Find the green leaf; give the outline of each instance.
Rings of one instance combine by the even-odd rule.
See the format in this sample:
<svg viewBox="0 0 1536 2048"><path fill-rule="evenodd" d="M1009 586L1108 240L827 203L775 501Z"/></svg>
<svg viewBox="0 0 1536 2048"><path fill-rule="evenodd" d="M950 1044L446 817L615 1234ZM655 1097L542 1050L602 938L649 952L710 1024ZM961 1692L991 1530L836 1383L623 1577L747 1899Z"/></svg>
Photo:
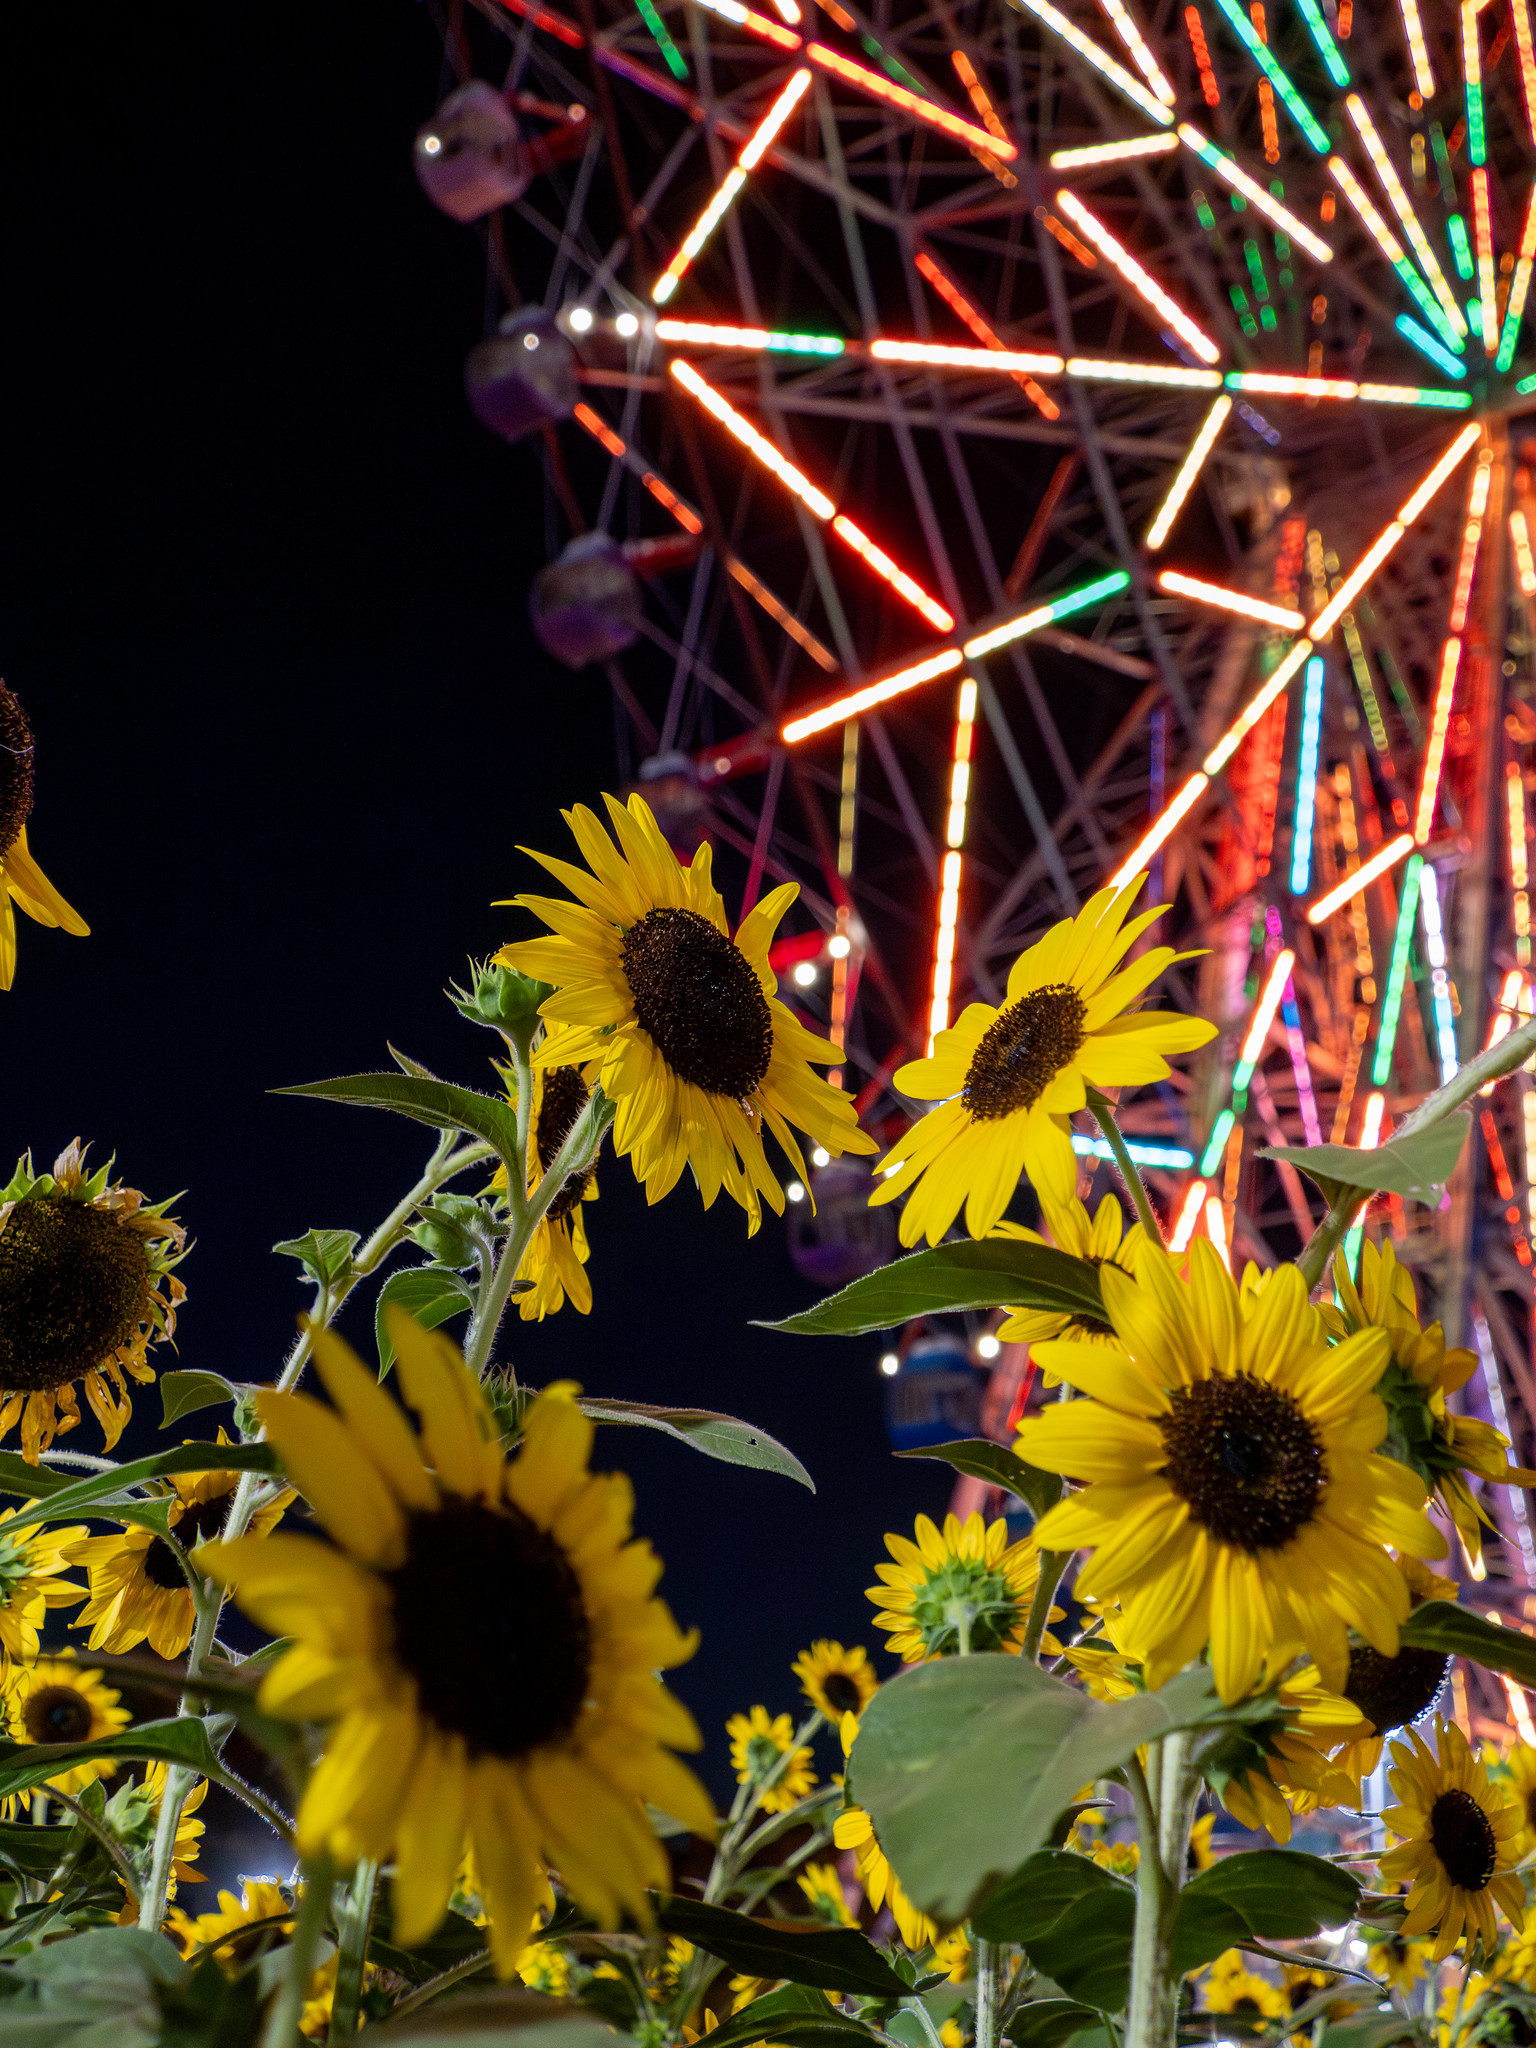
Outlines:
<svg viewBox="0 0 1536 2048"><path fill-rule="evenodd" d="M300 1238L280 1242L272 1247L274 1255L289 1256L299 1260L311 1277L323 1286L333 1285L344 1277L350 1268L353 1252L360 1239L357 1232L312 1227Z"/></svg>
<svg viewBox="0 0 1536 2048"><path fill-rule="evenodd" d="M370 1928L368 1958L416 1982L422 1982L483 1952L490 1963L485 1930L458 1913L450 1911L428 1941L408 1950L393 1940L391 1900L381 1886Z"/></svg>
<svg viewBox="0 0 1536 2048"><path fill-rule="evenodd" d="M855 2048L855 2044L876 2039L867 2026L835 2009L822 1991L791 1984L753 2000L715 2029L720 2038L719 2048L747 2048L759 2041L787 2042L794 2048Z"/></svg>
<svg viewBox="0 0 1536 2048"><path fill-rule="evenodd" d="M948 1244L900 1259L860 1279L810 1309L765 1327L795 1334L859 1335L899 1325L917 1316L1008 1306L1105 1320L1105 1313L1095 1267L1054 1248L1014 1239L989 1239L975 1242Z"/></svg>
<svg viewBox="0 0 1536 2048"><path fill-rule="evenodd" d="M786 1930L723 1908L673 1896L657 1900L657 1924L664 1932L690 1941L743 1975L770 1979L787 1978L798 1984L883 1999L905 1997L909 1988L866 1937L854 1929L832 1929L801 1932Z"/></svg>
<svg viewBox="0 0 1536 2048"><path fill-rule="evenodd" d="M986 1940L1024 1945L1032 1963L1072 1998L1081 2000L1099 2011L1119 2011L1127 2002L1136 1889L1084 1856L1058 1850L1042 1850L1030 1856L1011 1878L994 1892L972 1921L975 1934Z"/></svg>
<svg viewBox="0 0 1536 2048"><path fill-rule="evenodd" d="M117 1735L79 1744L28 1745L11 1742L0 1743L0 1799L32 1788L85 1762L101 1758L159 1761L190 1768L218 1780L225 1775L209 1740L204 1721L194 1715L145 1723Z"/></svg>
<svg viewBox="0 0 1536 2048"><path fill-rule="evenodd" d="M1005 2030L1005 2037L1018 2048L1059 2048L1077 2033L1098 2029L1101 2024L1099 2011L1065 1999L1045 1999L1026 2004L1017 2011Z"/></svg>
<svg viewBox="0 0 1536 2048"><path fill-rule="evenodd" d="M617 2048L629 2038L613 2031L574 2001L556 2001L516 1986L500 1985L495 1988L458 1993L446 2002L435 2001L406 2017L369 2026L355 2037L361 2048L407 2048L407 2043L443 2044L443 2048L521 2048Z"/></svg>
<svg viewBox="0 0 1536 2048"><path fill-rule="evenodd" d="M1344 1188L1393 1193L1431 1206L1437 1203L1457 1164L1470 1127L1470 1115L1456 1111L1421 1130L1389 1139L1387 1143L1370 1151L1336 1145L1260 1148L1259 1158L1286 1160L1314 1179L1332 1205Z"/></svg>
<svg viewBox="0 0 1536 2048"><path fill-rule="evenodd" d="M38 1471L23 1460L0 1454L0 1492L29 1493L37 1505L19 1513L7 1526L14 1529L42 1519L62 1519L79 1512L144 1523L164 1533L169 1502L137 1499L126 1492L129 1487L180 1474L227 1470L278 1473L282 1468L274 1448L266 1444L228 1445L193 1443L169 1448L155 1455L61 1486L37 1486ZM24 1484L16 1466L32 1476L33 1485Z"/></svg>
<svg viewBox="0 0 1536 2048"><path fill-rule="evenodd" d="M1185 1671L1158 1691L1111 1703L1098 1702L1013 1655L985 1653L913 1667L886 1682L865 1710L849 1764L851 1797L869 1812L882 1847L914 1904L946 1927L960 1922L1046 1840L1056 1815L1080 1787L1119 1767L1144 1743L1179 1728L1229 1718L1204 1669Z"/></svg>
<svg viewBox="0 0 1536 2048"><path fill-rule="evenodd" d="M405 1310L425 1329L435 1328L450 1317L473 1307L475 1298L468 1284L456 1273L443 1267L431 1266L400 1270L391 1275L380 1291L374 1316L381 1379L393 1365L395 1354L388 1334L386 1308L392 1304Z"/></svg>
<svg viewBox="0 0 1536 2048"><path fill-rule="evenodd" d="M160 1373L158 1382L163 1414L162 1429L192 1413L208 1407L238 1400L246 1390L231 1383L218 1374L201 1370L177 1370Z"/></svg>
<svg viewBox="0 0 1536 2048"><path fill-rule="evenodd" d="M1452 1602L1433 1599L1416 1608L1400 1628L1402 1646L1467 1657L1487 1669L1507 1674L1526 1688L1536 1688L1536 1641L1514 1628L1501 1627Z"/></svg>
<svg viewBox="0 0 1536 2048"><path fill-rule="evenodd" d="M710 1457L739 1466L777 1473L792 1478L815 1493L814 1481L794 1454L761 1428L725 1414L697 1409L668 1407L613 1399L582 1397L578 1406L596 1422L632 1425L658 1429Z"/></svg>
<svg viewBox="0 0 1536 2048"><path fill-rule="evenodd" d="M1327 2048L1388 2048L1388 2044L1419 2037L1421 2024L1404 2014L1376 2011L1325 2024L1321 2039Z"/></svg>
<svg viewBox="0 0 1536 2048"><path fill-rule="evenodd" d="M1030 1466L1011 1451L986 1439L968 1439L895 1453L897 1457L940 1460L949 1464L956 1470L1006 1490L1029 1504L1037 1519L1060 1500L1062 1489L1061 1477Z"/></svg>
<svg viewBox="0 0 1536 2048"><path fill-rule="evenodd" d="M71 1843L85 1831L77 1825L39 1827L0 1822L0 1865L9 1871L40 1880L50 1877L59 1865Z"/></svg>
<svg viewBox="0 0 1536 2048"><path fill-rule="evenodd" d="M281 1089L273 1092L391 1110L438 1129L470 1132L491 1144L505 1163L519 1160L519 1148L515 1113L505 1099L493 1097L435 1079L424 1071L406 1073L365 1073Z"/></svg>
<svg viewBox="0 0 1536 2048"><path fill-rule="evenodd" d="M1351 1921L1360 1897L1361 1885L1347 1870L1303 1852L1275 1848L1226 1856L1190 1880L1180 1892L1174 1936L1172 1968L1177 1975L1198 1968L1239 1942L1302 1939Z"/></svg>

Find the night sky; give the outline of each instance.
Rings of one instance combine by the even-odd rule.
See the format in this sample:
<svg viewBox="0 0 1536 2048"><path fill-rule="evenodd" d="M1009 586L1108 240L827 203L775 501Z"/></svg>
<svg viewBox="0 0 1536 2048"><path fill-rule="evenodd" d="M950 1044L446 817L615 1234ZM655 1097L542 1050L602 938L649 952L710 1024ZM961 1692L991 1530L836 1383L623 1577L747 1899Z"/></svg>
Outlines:
<svg viewBox="0 0 1536 2048"><path fill-rule="evenodd" d="M18 982L0 1002L0 1170L29 1145L40 1167L77 1132L153 1198L185 1188L178 1212L194 1234L177 1362L249 1381L272 1376L306 1294L268 1246L316 1224L368 1231L416 1176L431 1134L385 1115L271 1096L274 1086L386 1065L388 1040L458 1082L490 1088L494 1038L458 1020L440 991L517 929L491 902L537 882L517 842L569 854L560 804L596 798L614 778L606 684L553 666L531 637L524 601L545 549L542 486L531 455L498 443L472 420L460 394L461 359L485 322L480 244L426 204L409 168L410 136L437 100L442 51L425 8L398 0L215 10L168 0L148 13L90 5L71 11L66 57L56 16L6 10L0 188L7 302L0 672L23 700L38 739L33 853L94 927L84 942L21 921ZM595 1312L504 1329L501 1351L531 1384L572 1375L594 1393L723 1408L762 1424L799 1452L820 1490L719 1465L644 1432L603 1431L597 1460L634 1473L639 1523L668 1561L662 1591L705 1643L676 1684L706 1729L708 1775L723 1790L727 1712L795 1704L791 1657L816 1634L875 1643L864 1596L883 1535L947 1499L943 1467L894 1463L883 1430L875 1341L791 1339L750 1327L810 1300L772 1216L754 1241L727 1200L706 1216L690 1184L649 1212L625 1165L606 1160L591 1224ZM127 1448L160 1444L158 1396L145 1391ZM360 1349L371 1345L372 1298L355 1297L340 1326ZM178 1432L211 1435L220 1414L207 1410ZM66 1447L100 1449L89 1417Z"/></svg>

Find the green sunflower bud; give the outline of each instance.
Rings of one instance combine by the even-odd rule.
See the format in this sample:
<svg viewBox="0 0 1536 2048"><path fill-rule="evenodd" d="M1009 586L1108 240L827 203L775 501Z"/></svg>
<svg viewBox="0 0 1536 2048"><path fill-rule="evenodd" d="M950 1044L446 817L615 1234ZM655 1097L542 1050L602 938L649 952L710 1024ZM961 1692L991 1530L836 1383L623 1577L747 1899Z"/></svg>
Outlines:
<svg viewBox="0 0 1536 2048"><path fill-rule="evenodd" d="M471 988L467 992L454 984L448 996L462 1015L473 1022L501 1032L515 1042L526 1053L539 1024L539 1007L553 992L553 988L493 959L483 963L471 961Z"/></svg>

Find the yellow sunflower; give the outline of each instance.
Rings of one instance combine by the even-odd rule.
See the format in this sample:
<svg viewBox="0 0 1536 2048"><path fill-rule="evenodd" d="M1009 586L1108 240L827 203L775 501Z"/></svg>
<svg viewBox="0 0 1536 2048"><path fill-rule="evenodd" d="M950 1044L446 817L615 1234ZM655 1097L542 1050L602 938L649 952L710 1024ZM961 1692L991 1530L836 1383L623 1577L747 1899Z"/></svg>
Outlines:
<svg viewBox="0 0 1536 2048"><path fill-rule="evenodd" d="M964 1204L966 1230L976 1239L992 1232L1025 1172L1043 1197L1065 1206L1074 1196L1077 1171L1068 1118L1086 1105L1085 1085L1107 1088L1159 1081L1170 1073L1164 1054L1190 1051L1217 1035L1215 1023L1169 1011L1127 1012L1179 953L1157 946L1117 973L1120 962L1162 907L1126 919L1145 875L1118 891L1104 890L1074 919L1063 920L1018 959L1009 976L1003 1009L971 1003L953 1028L938 1034L932 1056L899 1069L894 1082L909 1097L939 1103L895 1145L883 1166L889 1176L869 1199L877 1206L913 1190L901 1217L900 1242L939 1244Z"/></svg>
<svg viewBox="0 0 1536 2048"><path fill-rule="evenodd" d="M1441 1500L1473 1562L1481 1557L1481 1528L1496 1526L1468 1487L1464 1472L1497 1484L1536 1487L1536 1473L1510 1464L1508 1440L1489 1424L1450 1412L1446 1396L1462 1388L1477 1368L1477 1355L1468 1348L1447 1348L1441 1323L1420 1327L1412 1274L1398 1263L1390 1241L1379 1248L1367 1240L1362 1245L1358 1289L1340 1252L1333 1271L1338 1304L1322 1304L1321 1312L1335 1334L1346 1335L1370 1326L1387 1332L1391 1345L1389 1362L1378 1389L1391 1415L1393 1449Z"/></svg>
<svg viewBox="0 0 1536 2048"><path fill-rule="evenodd" d="M145 1355L150 1344L171 1339L185 1288L172 1271L184 1255L185 1231L164 1213L167 1203L148 1206L140 1192L108 1181L111 1163L88 1174L78 1139L56 1158L51 1175L34 1175L27 1154L0 1193L0 1438L20 1421L22 1454L34 1465L56 1437L80 1421L75 1382L82 1382L88 1403L102 1425L107 1450L115 1445L133 1412L125 1375L149 1384L156 1376Z"/></svg>
<svg viewBox="0 0 1536 2048"><path fill-rule="evenodd" d="M87 1649L123 1653L147 1640L155 1654L170 1660L180 1655L192 1637L196 1612L189 1583L170 1545L147 1528L127 1527L112 1534L89 1538L77 1547L78 1560L88 1567L90 1599L72 1625L91 1628ZM174 1476L169 1527L183 1550L189 1551L219 1534L240 1476L230 1471ZM297 1495L290 1487L252 1515L247 1533L258 1538L268 1534ZM229 1441L222 1428L217 1441Z"/></svg>
<svg viewBox="0 0 1536 2048"><path fill-rule="evenodd" d="M918 1515L914 1530L915 1542L894 1533L884 1538L893 1563L877 1563L875 1570L883 1585L867 1590L867 1596L879 1610L874 1625L891 1632L887 1647L907 1664L959 1653L997 1651L1018 1654L1022 1648L1039 1573L1039 1551L1031 1535L1010 1543L1007 1523L1000 1518L987 1525L976 1511L963 1524L952 1514L946 1516L942 1531L925 1515ZM1047 1634L1041 1644L1049 1654L1059 1654L1060 1647ZM1051 1609L1050 1620L1062 1620L1062 1610Z"/></svg>
<svg viewBox="0 0 1536 2048"><path fill-rule="evenodd" d="M865 1810L849 1801L839 1813L834 1824L834 1844L840 1851L853 1851L867 1901L875 1913L888 1904L903 1944L915 1951L935 1942L938 1930L934 1922L915 1908L892 1870L876 1836L872 1820ZM850 1713L840 1723L840 1736L845 1759L851 1751L861 1724L858 1716Z"/></svg>
<svg viewBox="0 0 1536 2048"><path fill-rule="evenodd" d="M849 1927L857 1925L856 1918L847 1905L841 1874L835 1864L827 1863L807 1864L797 1877L797 1885L809 1903L813 1916L829 1925Z"/></svg>
<svg viewBox="0 0 1536 2048"><path fill-rule="evenodd" d="M1326 1806L1359 1806L1359 1778L1339 1766L1332 1754L1341 1744L1361 1738L1370 1727L1350 1702L1323 1690L1314 1666L1279 1685L1274 1719L1248 1723L1234 1730L1207 1761L1206 1778L1228 1812L1243 1826L1255 1830L1266 1829L1282 1847L1290 1841L1293 1814L1305 1814Z"/></svg>
<svg viewBox="0 0 1536 2048"><path fill-rule="evenodd" d="M835 1727L846 1712L861 1713L878 1688L878 1679L862 1644L846 1648L838 1642L820 1638L799 1654L792 1667L806 1698Z"/></svg>
<svg viewBox="0 0 1536 2048"><path fill-rule="evenodd" d="M11 1666L0 1685L5 1713L5 1731L11 1740L24 1745L82 1744L115 1735L129 1724L132 1715L119 1705L119 1692L104 1684L99 1673L79 1665L71 1655ZM76 1796L85 1786L114 1775L117 1766L110 1757L86 1761L48 1780L42 1790ZM16 1796L24 1807L29 1807L34 1796L29 1790Z"/></svg>
<svg viewBox="0 0 1536 2048"><path fill-rule="evenodd" d="M532 1284L515 1298L523 1321L540 1321L559 1310L568 1298L578 1313L589 1314L592 1303L591 1281L585 1270L590 1251L582 1210L585 1202L598 1199L593 1171L570 1175L533 1233L517 1277ZM597 1068L590 1062L587 1073L578 1065L548 1065L535 1069L529 1131L527 1192L531 1195L540 1185L590 1100L590 1080ZM561 1026L547 1026L540 1053L557 1054L562 1040ZM515 1069L500 1068L511 1103L516 1106L517 1086ZM505 1167L498 1168L492 1186L505 1187Z"/></svg>
<svg viewBox="0 0 1536 2048"><path fill-rule="evenodd" d="M796 1746L794 1724L787 1712L771 1718L763 1705L755 1705L748 1714L733 1715L725 1726L731 1741L731 1761L739 1784L756 1786L773 1770L776 1774L770 1787L761 1793L757 1803L769 1814L786 1812L816 1784L810 1749Z"/></svg>
<svg viewBox="0 0 1536 2048"><path fill-rule="evenodd" d="M0 991L12 987L16 960L16 930L12 901L36 922L81 937L90 929L47 879L29 851L25 825L33 807L35 746L31 729L17 697L0 682Z"/></svg>
<svg viewBox="0 0 1536 2048"><path fill-rule="evenodd" d="M1291 2010L1290 2000L1281 1988L1248 1968L1240 1950L1228 1950L1213 1963L1203 1989L1203 2007L1208 2013L1250 2016L1255 2019L1275 2019L1288 2017Z"/></svg>
<svg viewBox="0 0 1536 2048"><path fill-rule="evenodd" d="M586 806L563 814L592 873L544 855L533 855L580 900L576 904L534 895L512 899L542 917L556 935L503 947L497 961L556 986L540 1014L572 1028L533 1056L537 1065L598 1060L598 1081L616 1104L615 1150L632 1161L652 1203L666 1195L690 1165L708 1207L722 1188L745 1209L754 1232L761 1221L761 1198L782 1214L785 1196L763 1153L763 1126L773 1132L801 1183L810 1181L791 1123L829 1154L874 1151L874 1143L859 1129L852 1099L813 1074L808 1063L841 1064L844 1055L829 1042L812 1036L777 999L767 955L777 924L799 891L790 883L771 892L745 918L732 939L711 873L711 849L701 845L690 868L682 868L639 794L626 806L605 797L618 849Z"/></svg>
<svg viewBox="0 0 1536 2048"><path fill-rule="evenodd" d="M161 1761L146 1765L144 1779L122 1786L106 1804L106 1822L141 1870L147 1870L165 1788L168 1767ZM183 1800L174 1837L172 1867L167 1896L174 1899L179 1882L200 1883L207 1880L196 1865L206 1824L196 1815L208 1796L208 1779L199 1778ZM134 1925L137 1921L137 1906L127 1898L125 1887L124 1903L118 1917L118 1925Z"/></svg>
<svg viewBox="0 0 1536 2048"><path fill-rule="evenodd" d="M1346 1681L1351 1625L1381 1654L1395 1657L1410 1595L1386 1545L1419 1555L1440 1555L1444 1543L1424 1513L1424 1488L1406 1467L1370 1454L1387 1432L1387 1412L1372 1390L1386 1361L1386 1334L1368 1329L1328 1349L1295 1267L1279 1267L1244 1318L1235 1285L1215 1248L1201 1239L1191 1249L1186 1282L1162 1248L1143 1245L1134 1279L1110 1265L1100 1269L1106 1309L1121 1344L1112 1348L1058 1340L1042 1346L1042 1362L1089 1399L1056 1404L1022 1426L1018 1447L1030 1463L1089 1483L1044 1515L1034 1534L1042 1549L1093 1551L1077 1578L1079 1596L1121 1603L1124 1647L1143 1661L1154 1689L1209 1646L1222 1698L1235 1702L1304 1648L1310 1650L1330 1691Z"/></svg>
<svg viewBox="0 0 1536 2048"><path fill-rule="evenodd" d="M1126 1231L1126 1216L1116 1195L1106 1194L1092 1218L1076 1196L1063 1205L1042 1197L1041 1208L1049 1236L1005 1221L996 1225L990 1235L1051 1245L1098 1268L1109 1261L1134 1274L1137 1250L1145 1235L1139 1221ZM1063 1337L1100 1343L1116 1341L1112 1327L1093 1318L1029 1310L1011 1310L996 1334L1001 1341L1031 1343ZM1044 1374L1047 1383L1055 1384L1055 1375Z"/></svg>
<svg viewBox="0 0 1536 2048"><path fill-rule="evenodd" d="M1517 1858L1522 1859L1536 1849L1536 1749L1522 1743L1515 1743L1501 1758L1486 1757L1492 1779L1501 1793L1514 1800L1522 1814L1523 1826L1515 1846Z"/></svg>
<svg viewBox="0 0 1536 2048"><path fill-rule="evenodd" d="M202 1546L194 1560L267 1629L297 1639L266 1676L258 1699L267 1713L334 1724L300 1803L296 1829L302 1855L329 1850L341 1864L393 1856L395 1937L413 1946L440 1924L470 1839L497 1971L509 1976L525 1946L549 1865L587 1912L610 1928L624 1911L648 1925L647 1888L665 1886L669 1866L644 1813L647 1800L703 1836L714 1833L714 1813L700 1784L664 1747L699 1747L695 1725L654 1674L686 1661L696 1646L652 1593L661 1567L646 1542L631 1539L633 1493L627 1478L588 1473L593 1430L565 1382L549 1388L530 1406L516 1456L506 1457L486 1398L451 1341L394 1309L388 1317L404 1398L419 1416L419 1435L378 1380L334 1334L316 1338L316 1367L334 1408L304 1394L264 1391L255 1397L261 1423L332 1542L287 1533Z"/></svg>
<svg viewBox="0 0 1536 2048"><path fill-rule="evenodd" d="M516 1975L528 1988L553 1997L566 1997L570 1992L571 1968L569 1957L555 1942L536 1942L525 1948L516 1963Z"/></svg>
<svg viewBox="0 0 1536 2048"><path fill-rule="evenodd" d="M1512 1873L1514 1846L1524 1822L1520 1809L1491 1787L1483 1764L1471 1750L1459 1726L1436 1717L1437 1756L1412 1729L1406 1742L1393 1742L1388 1779L1400 1803L1383 1814L1385 1825L1404 1840L1379 1859L1382 1877L1390 1883L1409 1881L1407 1911L1399 1929L1404 1936L1435 1935L1431 1960L1438 1964L1463 1937L1480 1937L1485 1953L1491 1953L1497 1940L1496 1905L1518 1927L1523 1923L1526 1903L1523 1882Z"/></svg>
<svg viewBox="0 0 1536 2048"><path fill-rule="evenodd" d="M292 1932L293 1905L282 1886L276 1881L245 1877L239 1897L224 1889L218 1893L218 1910L192 1916L177 1908L168 1915L167 1930L189 1958L199 1951L212 1952L226 1972L232 1973L252 1955L263 1935L271 1946Z"/></svg>
<svg viewBox="0 0 1536 2048"><path fill-rule="evenodd" d="M1191 1875L1212 1867L1217 1859L1212 1846L1212 1838L1216 1817L1213 1810L1196 1820L1191 1829L1186 1860L1186 1874Z"/></svg>
<svg viewBox="0 0 1536 2048"><path fill-rule="evenodd" d="M973 1973L973 1953L971 1940L964 1924L935 1939L933 1961L935 1968L945 1970L951 1983L964 1983Z"/></svg>
<svg viewBox="0 0 1536 2048"><path fill-rule="evenodd" d="M1406 1993L1422 1976L1430 1963L1431 1945L1428 1941L1408 1939L1398 1932L1383 1932L1363 1926L1360 1931L1367 1945L1367 1951L1363 1959L1366 1968L1395 1991Z"/></svg>
<svg viewBox="0 0 1536 2048"><path fill-rule="evenodd" d="M0 1511L0 1665L12 1657L26 1662L35 1659L39 1650L39 1627L47 1609L73 1605L85 1597L84 1588L58 1575L78 1562L90 1530L84 1525L50 1529L34 1523L15 1530L6 1528L19 1511L11 1507Z"/></svg>

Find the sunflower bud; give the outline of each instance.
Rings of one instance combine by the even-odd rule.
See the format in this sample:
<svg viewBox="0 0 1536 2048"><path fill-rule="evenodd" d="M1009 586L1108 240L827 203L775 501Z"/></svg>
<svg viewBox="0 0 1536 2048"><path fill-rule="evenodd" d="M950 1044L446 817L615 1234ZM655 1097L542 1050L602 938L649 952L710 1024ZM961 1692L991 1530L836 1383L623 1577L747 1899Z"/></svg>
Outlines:
<svg viewBox="0 0 1536 2048"><path fill-rule="evenodd" d="M551 987L493 959L484 963L470 961L472 987L468 993L454 985L448 993L457 1010L471 1021L504 1033L526 1053L539 1026L539 1007L553 992Z"/></svg>
<svg viewBox="0 0 1536 2048"><path fill-rule="evenodd" d="M420 1220L410 1227L407 1234L438 1263L460 1271L477 1264L478 1249L488 1242L488 1217L480 1204L473 1199L441 1193L432 1203L423 1206L419 1213Z"/></svg>

